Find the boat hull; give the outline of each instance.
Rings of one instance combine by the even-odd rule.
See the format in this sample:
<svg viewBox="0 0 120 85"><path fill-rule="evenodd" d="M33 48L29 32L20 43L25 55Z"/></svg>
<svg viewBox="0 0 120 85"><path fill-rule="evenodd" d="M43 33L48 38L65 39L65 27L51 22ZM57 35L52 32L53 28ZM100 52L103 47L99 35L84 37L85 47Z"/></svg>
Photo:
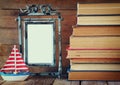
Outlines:
<svg viewBox="0 0 120 85"><path fill-rule="evenodd" d="M3 80L8 81L22 81L26 80L29 76L29 74L23 74L25 75L21 74L22 75L18 74L20 75L14 74L1 74L1 78L2 76Z"/></svg>

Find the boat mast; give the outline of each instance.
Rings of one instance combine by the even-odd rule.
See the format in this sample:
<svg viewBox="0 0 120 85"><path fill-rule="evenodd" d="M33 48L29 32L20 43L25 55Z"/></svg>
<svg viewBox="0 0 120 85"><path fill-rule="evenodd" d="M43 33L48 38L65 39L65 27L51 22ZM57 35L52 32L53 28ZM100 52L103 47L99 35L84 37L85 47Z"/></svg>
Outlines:
<svg viewBox="0 0 120 85"><path fill-rule="evenodd" d="M17 72L16 67L16 45L14 45L14 58L15 70L14 74L18 73Z"/></svg>

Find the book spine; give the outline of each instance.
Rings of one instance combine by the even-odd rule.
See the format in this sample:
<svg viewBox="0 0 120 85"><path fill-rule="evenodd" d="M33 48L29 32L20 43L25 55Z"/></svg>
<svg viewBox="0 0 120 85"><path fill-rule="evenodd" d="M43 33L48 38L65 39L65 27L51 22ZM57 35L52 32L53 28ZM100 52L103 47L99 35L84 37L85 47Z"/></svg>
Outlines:
<svg viewBox="0 0 120 85"><path fill-rule="evenodd" d="M120 48L120 42L119 44L120 40L120 37L77 37L71 36L70 39L70 47L73 48L87 48L85 49L90 48L96 48L100 49L105 48L109 48L113 49Z"/></svg>
<svg viewBox="0 0 120 85"><path fill-rule="evenodd" d="M78 71L80 72L75 71L77 72L73 71L69 71L71 72L68 72L68 80L120 80L120 72L110 72L112 71L108 72L94 72L96 71L92 72L84 72L86 71L82 72Z"/></svg>
<svg viewBox="0 0 120 85"><path fill-rule="evenodd" d="M110 14L108 15L113 14L120 14L120 3L106 3L108 4L103 3L97 4L99 3L95 4L96 3L92 4L82 4L78 3L77 6L77 15L106 15Z"/></svg>
<svg viewBox="0 0 120 85"><path fill-rule="evenodd" d="M80 16L78 17L77 18L77 25L120 25L120 16Z"/></svg>
<svg viewBox="0 0 120 85"><path fill-rule="evenodd" d="M89 64L85 63L86 64L79 64L71 63L71 65L70 70L83 71L120 71L120 64L105 64L107 63L101 64L97 64L99 63L95 64L91 64L93 63Z"/></svg>
<svg viewBox="0 0 120 85"><path fill-rule="evenodd" d="M70 63L103 63L101 64L108 63L120 63L120 58L71 58L70 61Z"/></svg>
<svg viewBox="0 0 120 85"><path fill-rule="evenodd" d="M73 31L72 35L75 36L120 36L120 26L75 26L77 27L73 27Z"/></svg>

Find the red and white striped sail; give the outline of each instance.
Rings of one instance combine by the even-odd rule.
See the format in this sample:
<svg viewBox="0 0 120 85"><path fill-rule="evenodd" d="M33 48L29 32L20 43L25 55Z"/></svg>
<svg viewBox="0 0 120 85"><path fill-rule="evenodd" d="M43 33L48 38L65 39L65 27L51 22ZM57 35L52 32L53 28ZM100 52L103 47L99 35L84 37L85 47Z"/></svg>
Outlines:
<svg viewBox="0 0 120 85"><path fill-rule="evenodd" d="M28 68L24 62L23 58L22 57L22 56L19 51L16 47L16 45L14 45L14 48L13 48L9 57L5 64L1 70L3 72L20 72L18 71L28 72L29 71Z"/></svg>

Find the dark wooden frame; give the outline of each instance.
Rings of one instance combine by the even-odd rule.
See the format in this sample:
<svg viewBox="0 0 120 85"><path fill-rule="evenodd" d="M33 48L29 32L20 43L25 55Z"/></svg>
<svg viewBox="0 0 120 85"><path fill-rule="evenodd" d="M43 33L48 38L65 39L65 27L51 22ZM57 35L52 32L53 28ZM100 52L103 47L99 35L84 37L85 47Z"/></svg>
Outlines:
<svg viewBox="0 0 120 85"><path fill-rule="evenodd" d="M57 75L60 79L60 77L62 73L62 62L61 43L62 39L61 41L61 20L62 20L61 16L59 12L57 12L50 7L49 5L34 5L33 7L33 5L27 8L30 8L25 10L26 11L22 10L19 14L17 20L18 24L18 28L19 40L20 51L23 55L24 54L23 52L24 48L23 41L23 37L25 34L24 35L25 31L23 34L22 27L23 27L22 25L23 21L31 21L35 19L35 20L40 19L42 20L43 17L45 17L45 19L49 20L54 19L55 21L56 23L57 21L57 25L56 27L58 28L56 28L58 32L57 31L58 37L58 42L57 40L58 44L58 49L59 47L58 52L58 71L56 72L51 72L43 73L43 75L51 75L55 76ZM50 16L53 18L51 18L47 17ZM38 73L41 75L42 75L42 73ZM39 6L40 6L41 9L39 9ZM42 10L40 13L39 10ZM53 16L58 16L56 17Z"/></svg>

